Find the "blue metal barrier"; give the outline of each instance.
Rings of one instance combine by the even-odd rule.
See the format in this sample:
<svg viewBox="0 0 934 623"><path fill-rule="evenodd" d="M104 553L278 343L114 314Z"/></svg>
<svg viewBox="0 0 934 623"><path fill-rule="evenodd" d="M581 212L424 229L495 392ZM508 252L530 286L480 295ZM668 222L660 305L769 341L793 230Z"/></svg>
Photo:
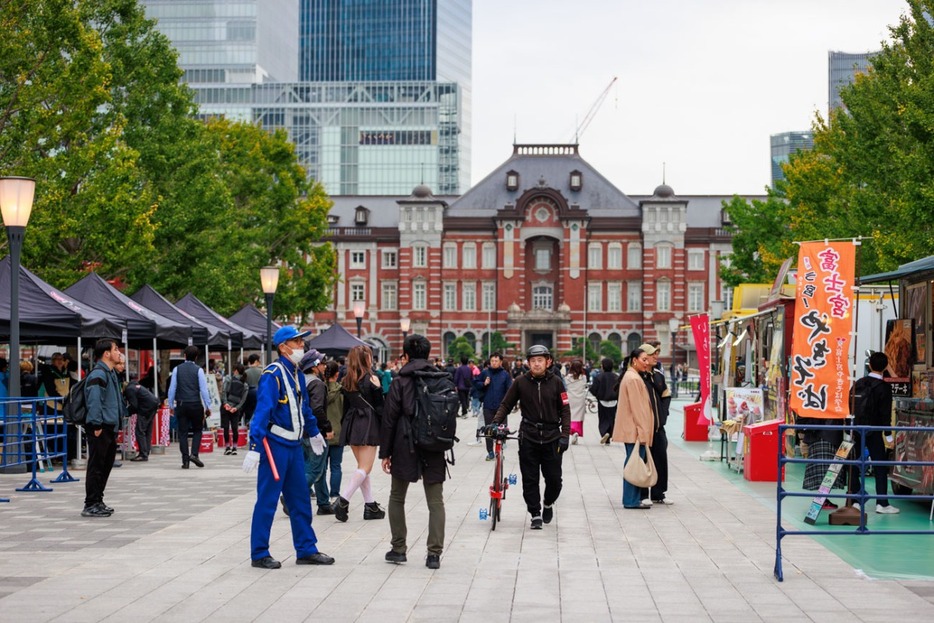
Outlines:
<svg viewBox="0 0 934 623"><path fill-rule="evenodd" d="M61 398L34 398L6 399L0 402L0 420L2 459L0 466L4 468L24 466L31 472L31 479L17 492L44 492L54 490L43 485L36 476L38 472L53 471L53 460L61 458L62 472L51 483L79 481L68 472L68 440L67 427L60 415ZM8 498L0 498L0 502L9 502ZM48 402L54 402L54 407L48 408Z"/></svg>
<svg viewBox="0 0 934 623"><path fill-rule="evenodd" d="M869 530L866 524L866 503L868 499L874 499L879 496L867 494L865 487L866 468L874 466L903 466L908 465L934 467L934 461L874 461L868 458L866 450L866 434L860 434L859 459L810 459L785 457L780 447L778 459L779 474L783 473L785 463L814 464L836 463L845 466L857 466L859 470L859 488L857 493L833 493L833 497L842 497L860 504L860 516L859 525L853 530L785 530L782 526L782 500L787 497L802 497L813 498L821 496L820 492L806 491L785 491L781 477L777 482L776 531L776 553L774 575L778 581L783 581L783 575L781 557L781 541L785 536L802 535L909 535L934 534L934 528L927 530ZM779 428L779 439L784 439L784 430L828 430L866 433L874 431L927 431L934 435L934 428L897 426L891 427L844 425L799 425L781 424ZM916 494L902 495L894 494L885 496L890 499L934 500L934 494Z"/></svg>

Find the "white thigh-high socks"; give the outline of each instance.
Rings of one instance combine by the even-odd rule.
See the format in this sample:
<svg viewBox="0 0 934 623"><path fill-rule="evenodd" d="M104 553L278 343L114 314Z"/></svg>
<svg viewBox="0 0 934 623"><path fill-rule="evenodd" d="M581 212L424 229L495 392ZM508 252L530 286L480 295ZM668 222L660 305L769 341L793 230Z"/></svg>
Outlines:
<svg viewBox="0 0 934 623"><path fill-rule="evenodd" d="M371 480L368 474L360 485L360 489L363 495L365 503L373 503L375 500L372 493Z"/></svg>
<svg viewBox="0 0 934 623"><path fill-rule="evenodd" d="M341 493L341 497L349 501L355 492L367 479L367 475L365 471L361 469L356 469L351 475L345 489Z"/></svg>

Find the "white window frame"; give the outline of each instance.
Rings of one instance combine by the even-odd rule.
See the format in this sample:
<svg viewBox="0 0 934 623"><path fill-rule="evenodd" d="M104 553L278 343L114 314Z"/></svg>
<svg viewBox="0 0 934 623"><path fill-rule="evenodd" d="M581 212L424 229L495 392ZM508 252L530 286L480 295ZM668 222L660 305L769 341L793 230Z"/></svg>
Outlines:
<svg viewBox="0 0 934 623"><path fill-rule="evenodd" d="M705 300L705 286L704 282L689 282L687 290L687 312L701 312L706 309Z"/></svg>
<svg viewBox="0 0 934 623"><path fill-rule="evenodd" d="M533 249L533 258L534 270L537 272L550 272L552 268L552 249L545 247L537 247ZM543 254L547 254L547 266L543 267L540 264L540 258Z"/></svg>
<svg viewBox="0 0 934 623"><path fill-rule="evenodd" d="M596 242L591 242L588 248L588 261L587 268L592 270L595 269L597 270L602 269L602 258L603 254L602 243Z"/></svg>
<svg viewBox="0 0 934 623"><path fill-rule="evenodd" d="M598 312L602 311L602 283L589 283L587 287L587 308L588 312Z"/></svg>
<svg viewBox="0 0 934 623"><path fill-rule="evenodd" d="M497 268L496 261L496 245L493 243L484 243L482 246L482 261L484 269L493 269Z"/></svg>
<svg viewBox="0 0 934 623"><path fill-rule="evenodd" d="M611 282L607 284L607 312L622 312L622 284L619 282Z"/></svg>
<svg viewBox="0 0 934 623"><path fill-rule="evenodd" d="M463 311L477 311L477 288L475 282L466 282L462 284L462 305Z"/></svg>
<svg viewBox="0 0 934 623"><path fill-rule="evenodd" d="M496 307L496 282L486 282L482 284L482 297L481 301L482 305L482 311L495 311Z"/></svg>
<svg viewBox="0 0 934 623"><path fill-rule="evenodd" d="M630 270L642 268L642 246L638 243L630 243L627 248L627 265Z"/></svg>
<svg viewBox="0 0 934 623"><path fill-rule="evenodd" d="M656 282L656 310L662 312L671 311L672 287L672 282L663 279Z"/></svg>
<svg viewBox="0 0 934 623"><path fill-rule="evenodd" d="M424 245L416 245L412 247L413 255L413 268L427 268L428 247Z"/></svg>
<svg viewBox="0 0 934 623"><path fill-rule="evenodd" d="M444 282L442 288L442 309L445 311L453 311L457 310L457 287L456 283L450 282Z"/></svg>
<svg viewBox="0 0 934 623"><path fill-rule="evenodd" d="M554 310L554 286L550 284L533 284L532 293L532 305L533 309L539 309Z"/></svg>
<svg viewBox="0 0 934 623"><path fill-rule="evenodd" d="M622 245L619 243L610 243L607 247L607 270L621 270L623 267L623 256Z"/></svg>
<svg viewBox="0 0 934 623"><path fill-rule="evenodd" d="M366 283L361 281L350 282L349 294L351 303L358 301L366 301Z"/></svg>
<svg viewBox="0 0 934 623"><path fill-rule="evenodd" d="M350 269L366 269L366 250L350 250Z"/></svg>
<svg viewBox="0 0 934 623"><path fill-rule="evenodd" d="M386 310L394 310L398 309L398 284L394 281L383 281L381 284L381 309Z"/></svg>
<svg viewBox="0 0 934 623"><path fill-rule="evenodd" d="M463 243L461 257L462 255L462 269L476 270L477 266L477 251L475 243L469 242L471 243Z"/></svg>
<svg viewBox="0 0 934 623"><path fill-rule="evenodd" d="M655 268L660 269L670 269L672 266L672 246L665 244L660 244L655 247Z"/></svg>
<svg viewBox="0 0 934 623"><path fill-rule="evenodd" d="M447 243L443 246L442 267L446 269L457 269L457 247L455 243Z"/></svg>
<svg viewBox="0 0 934 623"><path fill-rule="evenodd" d="M705 253L703 249L687 249L687 270L704 270L705 267L704 262L704 257Z"/></svg>
<svg viewBox="0 0 934 623"><path fill-rule="evenodd" d="M426 282L422 280L413 282L412 295L412 309L421 311L427 309L427 286Z"/></svg>
<svg viewBox="0 0 934 623"><path fill-rule="evenodd" d="M642 310L642 283L635 281L631 281L627 283L627 311L632 312L638 312Z"/></svg>
<svg viewBox="0 0 934 623"><path fill-rule="evenodd" d="M393 249L394 250L383 250L381 254L381 267L384 269L398 269L398 255L397 251Z"/></svg>

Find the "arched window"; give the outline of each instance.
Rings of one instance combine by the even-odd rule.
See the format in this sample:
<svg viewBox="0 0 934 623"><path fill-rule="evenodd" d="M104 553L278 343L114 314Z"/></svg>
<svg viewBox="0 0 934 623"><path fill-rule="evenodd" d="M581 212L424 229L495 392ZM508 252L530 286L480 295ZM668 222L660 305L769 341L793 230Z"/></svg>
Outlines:
<svg viewBox="0 0 934 623"><path fill-rule="evenodd" d="M452 331L448 331L443 334L442 342L443 340L443 348L440 356L445 359L449 350L450 344L456 339L456 335Z"/></svg>
<svg viewBox="0 0 934 623"><path fill-rule="evenodd" d="M611 332L608 337L608 341L618 348L622 350L622 339L620 334L616 332Z"/></svg>
<svg viewBox="0 0 934 623"><path fill-rule="evenodd" d="M633 332L627 336L627 351L623 355L627 355L639 347L642 343L642 339L639 333Z"/></svg>
<svg viewBox="0 0 934 623"><path fill-rule="evenodd" d="M594 332L588 336L588 348L590 352L596 354L594 355L599 355L600 349L600 344L602 340L602 336L598 333Z"/></svg>
<svg viewBox="0 0 934 623"><path fill-rule="evenodd" d="M532 308L535 309L553 310L553 287L549 285L538 285L533 287Z"/></svg>
<svg viewBox="0 0 934 623"><path fill-rule="evenodd" d="M466 332L462 335L474 349L476 352L476 342L477 342L475 334L472 332Z"/></svg>

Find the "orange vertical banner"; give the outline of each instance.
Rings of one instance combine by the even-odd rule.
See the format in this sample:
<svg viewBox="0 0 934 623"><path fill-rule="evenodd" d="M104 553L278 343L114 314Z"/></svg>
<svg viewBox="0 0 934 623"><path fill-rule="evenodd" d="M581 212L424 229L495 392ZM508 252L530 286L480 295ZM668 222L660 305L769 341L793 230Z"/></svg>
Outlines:
<svg viewBox="0 0 934 623"><path fill-rule="evenodd" d="M852 241L838 242L809 242L800 244L790 377L790 406L799 416L822 418L845 418L849 413L849 399L850 385L849 355L852 327L852 311L854 307L855 245Z"/></svg>

